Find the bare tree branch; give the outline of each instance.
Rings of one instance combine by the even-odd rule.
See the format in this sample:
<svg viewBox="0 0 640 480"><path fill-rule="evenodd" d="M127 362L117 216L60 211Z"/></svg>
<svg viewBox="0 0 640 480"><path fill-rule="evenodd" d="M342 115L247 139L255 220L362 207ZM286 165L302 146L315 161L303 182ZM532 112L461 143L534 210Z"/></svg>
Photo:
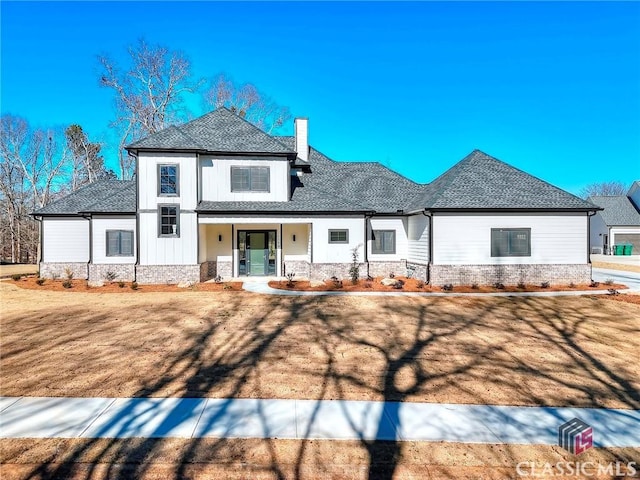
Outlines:
<svg viewBox="0 0 640 480"><path fill-rule="evenodd" d="M203 102L207 108L217 108L225 106L269 134L276 132L291 116L289 109L278 104L258 90L256 86L250 83L240 85L236 84L224 74L220 74L210 80L203 96Z"/></svg>
<svg viewBox="0 0 640 480"><path fill-rule="evenodd" d="M145 40L139 40L137 44L128 48L128 67L121 68L109 57L103 54L97 58L102 68L99 85L114 90L116 117L111 125L119 131L119 156L122 179L132 178L133 172L133 163L124 150L125 146L136 139L156 132L187 117L188 113L185 106L185 96L190 93L196 93L202 82L192 80L190 63L183 53L178 51L171 51L166 47L158 45L149 45Z"/></svg>
<svg viewBox="0 0 640 480"><path fill-rule="evenodd" d="M591 196L604 196L625 195L629 188L622 182L618 181L610 181L608 182L599 182L588 185L581 190L580 196L585 199Z"/></svg>

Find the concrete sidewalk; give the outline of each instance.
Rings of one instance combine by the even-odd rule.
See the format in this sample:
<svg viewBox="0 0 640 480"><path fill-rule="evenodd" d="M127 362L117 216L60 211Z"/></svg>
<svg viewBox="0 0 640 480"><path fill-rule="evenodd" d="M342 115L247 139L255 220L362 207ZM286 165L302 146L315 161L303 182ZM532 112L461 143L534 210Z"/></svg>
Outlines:
<svg viewBox="0 0 640 480"><path fill-rule="evenodd" d="M219 438L268 438L291 439L433 441L472 443L537 444L556 445L560 424L577 417L593 428L594 447L640 447L640 410L545 407L524 407L363 401L176 398L70 398L0 397L0 438L162 438L169 437L192 438L210 437Z"/></svg>

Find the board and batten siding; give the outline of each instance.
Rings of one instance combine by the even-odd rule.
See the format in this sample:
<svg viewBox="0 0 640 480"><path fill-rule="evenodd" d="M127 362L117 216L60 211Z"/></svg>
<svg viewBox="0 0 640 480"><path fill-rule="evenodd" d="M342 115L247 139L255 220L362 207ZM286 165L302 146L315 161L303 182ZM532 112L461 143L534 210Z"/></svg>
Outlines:
<svg viewBox="0 0 640 480"><path fill-rule="evenodd" d="M587 247L588 237L586 213L570 214L555 213L543 214L523 214L438 214L433 216L433 263L437 265L520 264L587 264ZM491 257L491 228L531 228L531 256L515 257Z"/></svg>
<svg viewBox="0 0 640 480"><path fill-rule="evenodd" d="M43 220L43 256L42 261L54 263L59 262L72 263L89 262L90 251L89 244L89 220L84 218L72 217L49 218L45 217Z"/></svg>
<svg viewBox="0 0 640 480"><path fill-rule="evenodd" d="M158 237L158 212L141 212L139 216L140 258L140 265L193 265L198 263L198 233L197 216L195 212L180 212L179 237Z"/></svg>
<svg viewBox="0 0 640 480"><path fill-rule="evenodd" d="M424 265L429 264L429 217L421 214L408 217L408 252L407 261L413 263Z"/></svg>
<svg viewBox="0 0 640 480"><path fill-rule="evenodd" d="M260 159L247 157L224 158L205 156L201 156L199 163L201 183L200 189L202 201L288 201L290 191L289 164L286 159ZM269 192L235 192L231 191L231 167L249 167L252 166L269 167Z"/></svg>
<svg viewBox="0 0 640 480"><path fill-rule="evenodd" d="M136 261L135 252L136 238L136 220L135 216L94 216L92 220L93 264L134 264ZM107 256L106 245L106 234L107 230L121 230L134 232L133 245L133 256Z"/></svg>
<svg viewBox="0 0 640 480"><path fill-rule="evenodd" d="M179 204L181 209L194 210L198 204L197 191L197 174L196 155L186 153L182 154L174 153L149 153L141 152L138 157L139 192L138 199L140 210L156 209L158 204L169 203ZM158 165L175 164L179 166L178 180L179 196L158 196Z"/></svg>
<svg viewBox="0 0 640 480"><path fill-rule="evenodd" d="M407 217L372 217L368 223L368 233L367 237L368 261L395 261L406 260L408 255ZM376 254L372 253L373 242L372 235L372 230L392 230L396 232L395 239L395 254Z"/></svg>
<svg viewBox="0 0 640 480"><path fill-rule="evenodd" d="M313 263L351 263L351 252L355 247L359 246L360 261L364 259L363 250L365 243L365 225L363 216L355 216L353 217L328 217L314 218L312 221L312 246L313 250L312 257ZM348 243L329 243L329 230L340 230L344 229L348 230Z"/></svg>
<svg viewBox="0 0 640 480"><path fill-rule="evenodd" d="M198 237L197 216L194 210L198 202L197 193L198 189L197 174L197 155L188 153L155 153L141 152L138 157L139 192L138 199L139 219L140 265L193 265L198 263ZM176 204L180 209L179 237L158 237L159 223L158 205ZM158 196L158 165L175 164L179 166L178 177L178 196Z"/></svg>

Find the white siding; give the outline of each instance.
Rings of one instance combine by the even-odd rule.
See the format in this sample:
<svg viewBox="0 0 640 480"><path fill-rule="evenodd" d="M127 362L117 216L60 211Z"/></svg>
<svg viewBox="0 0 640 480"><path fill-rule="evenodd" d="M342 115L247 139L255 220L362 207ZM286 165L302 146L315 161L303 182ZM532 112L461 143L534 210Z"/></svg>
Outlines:
<svg viewBox="0 0 640 480"><path fill-rule="evenodd" d="M544 214L484 215L457 214L443 215L438 214L433 217L433 263L439 265L486 264L578 264L587 263L587 244L588 238L586 214ZM491 257L491 228L531 228L531 257Z"/></svg>
<svg viewBox="0 0 640 480"><path fill-rule="evenodd" d="M426 265L429 261L429 217L422 215L415 215L408 218L408 256L407 260L414 263Z"/></svg>
<svg viewBox="0 0 640 480"><path fill-rule="evenodd" d="M197 194L197 158L196 154L160 153L140 153L138 161L139 189L139 194L138 198L140 214L139 230L140 244L140 265L192 265L197 263L198 257L198 250L197 246L198 238L197 217L194 211L198 203ZM180 237L158 237L158 204L177 204L180 208ZM179 164L179 177L178 196L158 196L158 168L159 164Z"/></svg>
<svg viewBox="0 0 640 480"><path fill-rule="evenodd" d="M287 159L271 160L246 157L230 158L209 157L201 156L200 160L201 178L201 198L205 201L288 201L290 189L289 164ZM231 166L255 166L270 167L270 192L231 192L231 170Z"/></svg>
<svg viewBox="0 0 640 480"><path fill-rule="evenodd" d="M81 218L66 217L64 218L49 218L45 217L43 220L43 262L89 262L89 220Z"/></svg>
<svg viewBox="0 0 640 480"><path fill-rule="evenodd" d="M369 235L367 236L368 256L369 261L399 261L403 259L407 259L408 253L407 221L406 217L372 217L369 222ZM374 230L394 230L396 233L396 254L372 254L372 245L373 241L371 232Z"/></svg>
<svg viewBox="0 0 640 480"><path fill-rule="evenodd" d="M197 175L196 154L156 153L140 153L138 160L139 190L139 209L143 210L156 209L158 204L167 203L178 203L182 209L192 210L196 208L198 202L197 197ZM179 164L179 196L158 196L158 168L159 164Z"/></svg>
<svg viewBox="0 0 640 480"><path fill-rule="evenodd" d="M92 221L93 259L93 264L133 264L136 260L135 255L136 235L135 231L136 227L136 223L135 216L103 216L105 217L94 216ZM106 230L129 230L134 232L133 247L133 256L127 257L122 256L110 257L106 255Z"/></svg>
<svg viewBox="0 0 640 480"><path fill-rule="evenodd" d="M590 218L590 252L594 248L599 248L603 249L602 253L606 253L604 250L604 236L608 234L608 228L605 223L601 216L600 211Z"/></svg>
<svg viewBox="0 0 640 480"><path fill-rule="evenodd" d="M364 217L361 216L357 217L325 217L312 219L312 238L313 252L312 257L313 263L346 263L351 262L351 252L354 247L359 246L360 260L364 261L363 249L365 242L364 221ZM329 244L328 239L330 229L349 229L348 243L344 244Z"/></svg>
<svg viewBox="0 0 640 480"><path fill-rule="evenodd" d="M192 212L181 212L179 229L181 237L158 237L158 212L139 213L140 219L140 265L193 265L197 263L198 258L198 239L197 216Z"/></svg>

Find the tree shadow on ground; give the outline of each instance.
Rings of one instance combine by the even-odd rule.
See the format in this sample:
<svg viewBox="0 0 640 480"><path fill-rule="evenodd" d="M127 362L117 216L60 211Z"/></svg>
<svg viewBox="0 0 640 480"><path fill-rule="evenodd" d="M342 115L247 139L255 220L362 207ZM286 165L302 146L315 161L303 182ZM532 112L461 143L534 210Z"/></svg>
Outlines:
<svg viewBox="0 0 640 480"><path fill-rule="evenodd" d="M365 427L366 421L349 411L343 411L344 420L360 437L359 445L366 455L366 465L353 476L372 479L392 479L407 473L408 451L398 432L402 427L401 403L417 401L440 402L450 397L451 403L600 406L614 402L621 408L640 409L640 398L628 370L617 372L596 348L603 341L598 336L597 322L608 320L596 313L588 300L573 300L570 312L560 300L535 298L495 298L482 300L405 298L372 298L360 303L348 298L266 296L259 309L250 310L239 324L228 319L244 309L247 295L237 295L221 310L205 310L196 317L199 322L186 336L187 340L159 365L154 376L139 387L134 396L146 398L172 396L186 400L211 397L242 398L249 383L257 399L262 395L273 396L274 388L265 381L281 374L283 387L296 375L304 379L305 387L295 397L314 400L367 398L385 402L377 417L373 438ZM336 472L318 452L317 441L309 438L291 444L296 453L284 456L276 439L253 441L253 449L225 439L192 438L182 448L168 478L191 478L193 465L205 458L242 470L241 476L284 479L331 476ZM144 478L172 439L153 438L153 431L149 439L88 439L30 471L27 478ZM115 424L103 426L105 431L126 432L138 414L125 404ZM176 427L172 412L150 410L145 414L164 418L154 429L156 434ZM509 446L504 446L482 461L502 466L505 458L516 458ZM167 318L179 320L194 313L176 306L165 311ZM619 325L632 338L639 333L637 324L625 321ZM455 467L431 467L438 475L457 477ZM82 332L76 332L54 342L82 341ZM258 443L268 461L252 462ZM314 410L307 426L307 437L320 413ZM205 430L217 422L214 416L201 425ZM262 414L263 430L268 431L268 417ZM23 355L25 350L16 348L14 355ZM526 355L527 348L533 349L535 355ZM556 456L562 459L562 451L555 449ZM390 433L389 425L400 426Z"/></svg>

